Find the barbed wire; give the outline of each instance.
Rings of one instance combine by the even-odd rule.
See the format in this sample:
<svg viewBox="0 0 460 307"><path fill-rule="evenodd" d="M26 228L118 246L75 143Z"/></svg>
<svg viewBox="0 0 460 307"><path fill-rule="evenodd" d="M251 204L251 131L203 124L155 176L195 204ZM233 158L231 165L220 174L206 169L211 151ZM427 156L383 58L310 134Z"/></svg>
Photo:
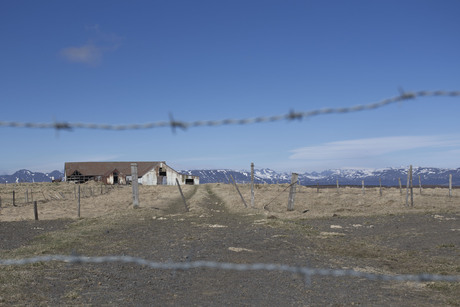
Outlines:
<svg viewBox="0 0 460 307"><path fill-rule="evenodd" d="M263 263L245 264L240 264L224 262L206 261L182 262L159 262L151 261L141 258L129 256L109 256L93 257L73 255L72 256L60 255L47 255L21 259L0 259L0 264L5 266L24 265L42 262L48 262L59 261L68 263L81 264L93 263L97 264L108 263L117 263L134 264L149 267L153 269L172 270L187 270L201 268L240 271L272 271L292 273L302 275L306 283L310 283L311 277L316 275L323 276L339 277L344 276L363 278L370 280L391 281L436 282L434 281L453 282L460 282L460 275L417 274L394 275L362 272L349 269L336 269L314 268L281 264L267 264Z"/></svg>
<svg viewBox="0 0 460 307"><path fill-rule="evenodd" d="M176 127L185 130L189 128L206 126L211 127L226 125L242 125L273 122L285 120L290 121L295 120L299 120L314 116L332 114L341 114L362 111L377 109L394 103L419 97L437 96L452 97L456 97L460 96L460 91L427 91L407 92L401 91L401 95L386 99L375 103L358 105L350 107L334 108L326 108L303 112L297 112L293 110L286 114L264 117L240 119L207 120L188 122L175 120L170 113L170 121L160 121L142 124L113 125L109 124L57 122L49 123L20 122L10 121L0 121L0 127L23 128L51 129L62 130L83 129L106 130L114 130L118 131L125 130L140 130L166 127L170 127L175 131Z"/></svg>

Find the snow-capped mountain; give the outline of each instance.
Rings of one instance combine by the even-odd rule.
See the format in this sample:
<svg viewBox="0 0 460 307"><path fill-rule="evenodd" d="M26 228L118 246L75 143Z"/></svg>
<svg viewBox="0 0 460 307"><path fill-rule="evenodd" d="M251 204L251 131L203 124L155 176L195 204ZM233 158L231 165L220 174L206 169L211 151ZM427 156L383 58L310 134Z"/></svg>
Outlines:
<svg viewBox="0 0 460 307"><path fill-rule="evenodd" d="M10 183L33 182L50 182L54 179L58 179L63 177L65 175L61 172L56 170L49 173L34 172L24 169L20 170L11 175L0 175L0 183Z"/></svg>
<svg viewBox="0 0 460 307"><path fill-rule="evenodd" d="M364 169L343 169L327 170L320 172L313 172L299 173L299 180L301 185L335 185L338 179L340 185L361 185L363 179L366 185L378 185L381 179L382 185L389 186L399 186L399 178L404 186L407 180L408 168L388 168L372 170ZM456 169L450 169L419 167L413 168L413 181L414 185L418 185L418 179L420 174L420 179L423 185L448 185L450 173L453 177L453 185L460 185L460 168ZM186 174L195 175L200 177L200 183L231 182L230 175L239 183L249 183L251 179L250 171L220 170L186 170L181 172ZM291 179L291 173L279 173L270 169L258 169L254 171L255 183L289 183Z"/></svg>

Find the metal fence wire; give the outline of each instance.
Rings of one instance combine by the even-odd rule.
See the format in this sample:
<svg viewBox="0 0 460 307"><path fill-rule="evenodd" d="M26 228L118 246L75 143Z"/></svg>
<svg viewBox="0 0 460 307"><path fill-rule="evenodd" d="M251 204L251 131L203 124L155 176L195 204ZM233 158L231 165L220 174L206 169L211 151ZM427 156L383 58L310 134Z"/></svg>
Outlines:
<svg viewBox="0 0 460 307"><path fill-rule="evenodd" d="M207 261L181 262L159 262L151 261L141 258L129 256L112 256L92 257L73 255L69 256L63 255L50 255L19 259L0 259L0 265L10 266L17 265L24 265L42 262L49 262L58 261L77 264L87 264L92 263L96 264L109 263L119 263L132 264L149 267L153 269L172 270L189 270L201 268L238 271L267 271L284 272L302 275L307 286L310 282L312 276L324 276L339 277L344 276L362 278L370 280L391 281L433 282L435 281L454 282L460 282L460 275L415 274L395 275L372 273L362 272L349 269L337 269L313 268L298 266L293 266L282 264L266 264L262 263L246 264L240 264L223 262Z"/></svg>
<svg viewBox="0 0 460 307"><path fill-rule="evenodd" d="M460 96L460 91L445 91L440 90L436 91L427 91L407 92L401 91L400 95L374 103L358 105L350 107L334 108L327 108L301 112L297 112L293 110L286 114L262 117L239 119L207 120L188 122L175 120L171 113L169 121L161 121L142 124L112 125L108 124L88 123L71 123L63 121L48 123L20 122L10 121L0 121L0 127L23 128L50 129L61 130L83 129L106 130L113 130L117 131L126 130L140 130L166 127L170 127L174 132L176 128L185 129L204 126L211 127L226 125L241 125L263 123L274 122L286 120L288 121L299 120L315 116L331 114L340 114L371 110L387 106L394 103L416 98L433 96L440 97L456 97Z"/></svg>

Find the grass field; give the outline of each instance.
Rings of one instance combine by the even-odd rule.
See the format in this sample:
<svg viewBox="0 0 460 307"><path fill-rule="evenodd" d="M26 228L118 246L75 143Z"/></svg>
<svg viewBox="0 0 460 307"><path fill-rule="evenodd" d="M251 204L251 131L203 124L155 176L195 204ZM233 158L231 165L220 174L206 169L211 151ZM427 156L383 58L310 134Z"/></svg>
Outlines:
<svg viewBox="0 0 460 307"><path fill-rule="evenodd" d="M357 216L414 213L445 212L460 212L460 192L453 190L453 194L450 198L448 188L431 188L423 189L421 195L419 189L414 189L414 207L406 206L406 191L398 188L382 188L382 197L378 188L368 188L363 192L361 188L343 187L338 190L334 187L317 189L316 187L297 186L294 211L287 212L289 189L287 184L275 185L255 185L255 195L254 208L246 209L239 195L231 184L212 184L215 193L224 201L227 208L232 212L247 213L248 211L287 219L328 217L335 214L343 216ZM40 219L50 220L60 218L77 218L77 185L72 183L23 183L19 184L0 185L0 195L2 202L0 221L13 221L34 219L32 199L38 201ZM81 217L96 217L125 211L132 205L131 186L106 186L92 182L81 185ZM179 192L176 186L140 186L140 201L142 207L164 209L170 200L179 197ZM250 184L238 186L249 208L251 201ZM194 204L195 199L191 196L189 205L192 210L200 210ZM195 186L183 186L184 194L194 190ZM16 207L12 205L13 189L15 193L15 199ZM29 203L26 203L26 190L28 194Z"/></svg>

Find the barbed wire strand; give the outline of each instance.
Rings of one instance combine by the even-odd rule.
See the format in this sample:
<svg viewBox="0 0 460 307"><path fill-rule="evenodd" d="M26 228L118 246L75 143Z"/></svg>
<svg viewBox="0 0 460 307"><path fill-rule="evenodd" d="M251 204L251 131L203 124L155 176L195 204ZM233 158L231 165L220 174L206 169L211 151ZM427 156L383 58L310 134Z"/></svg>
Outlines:
<svg viewBox="0 0 460 307"><path fill-rule="evenodd" d="M206 261L182 262L159 262L151 261L141 258L129 256L111 256L91 257L75 255L71 256L61 255L47 255L21 259L0 259L0 265L9 266L33 264L34 263L59 261L68 263L81 264L93 263L97 264L108 263L117 263L134 264L149 267L153 269L172 270L187 270L201 268L240 271L272 271L293 273L302 275L305 279L306 284L310 281L311 277L316 275L338 277L345 276L363 278L370 280L391 281L436 282L434 281L455 282L460 282L460 275L417 274L394 275L362 272L349 269L336 269L314 268L281 264L266 264L262 263L246 264L240 264L224 262Z"/></svg>
<svg viewBox="0 0 460 307"><path fill-rule="evenodd" d="M16 122L12 121L0 121L0 127L21 128L56 129L57 131L62 130L84 129L107 130L114 130L118 131L125 130L136 130L169 127L175 132L176 128L185 130L189 128L206 126L211 127L226 125L242 125L273 122L285 120L289 121L298 120L320 115L335 114L341 114L362 111L377 109L394 103L419 97L426 97L430 96L441 97L456 97L460 96L460 91L428 91L406 92L400 90L401 94L395 97L386 99L375 103L352 106L353 107L331 108L320 109L304 112L297 112L292 110L287 114L263 117L240 119L207 120L188 122L175 120L171 113L169 121L160 121L142 124L112 125L108 124L86 123L72 123L55 121L51 123Z"/></svg>

